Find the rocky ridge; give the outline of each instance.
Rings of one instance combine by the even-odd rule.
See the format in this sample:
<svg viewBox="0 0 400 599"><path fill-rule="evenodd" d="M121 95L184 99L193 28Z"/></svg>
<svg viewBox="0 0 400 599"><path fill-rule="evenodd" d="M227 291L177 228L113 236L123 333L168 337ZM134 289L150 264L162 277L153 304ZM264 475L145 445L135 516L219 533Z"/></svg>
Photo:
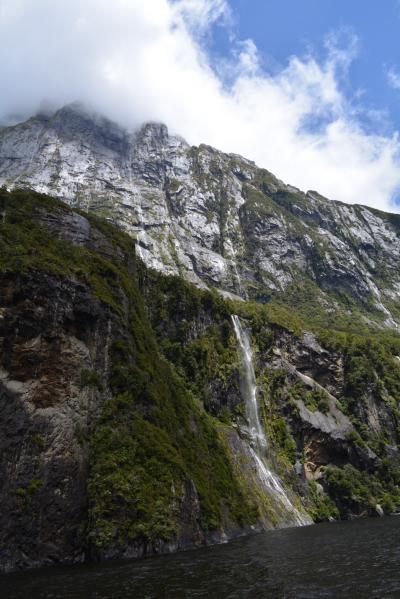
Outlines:
<svg viewBox="0 0 400 599"><path fill-rule="evenodd" d="M236 314L251 335L260 416L269 443L268 465L278 474L291 501L315 521L390 513L400 508L400 393L399 288L400 217L331 201L312 191L304 194L239 156L224 154L207 146L191 147L160 124L147 124L134 134L75 105L0 131L0 211L0 471L2 476L0 530L0 566L3 570L86 560L141 556L194 547L262 529L293 524L291 517L261 483L246 434L246 416L239 384L241 373L231 315ZM26 187L54 195L64 202L28 191Z"/></svg>
<svg viewBox="0 0 400 599"><path fill-rule="evenodd" d="M178 550L220 541L257 530L294 524L292 517L261 483L246 435L246 419L240 387L240 365L231 316L236 313L251 333L260 415L267 435L269 467L278 474L292 502L316 521L395 511L400 504L399 436L400 340L393 332L359 336L315 329L312 333L299 318L275 302L266 305L224 299L215 292L200 290L180 278L168 276L147 268L136 256L131 238L95 216L70 209L66 204L32 192L2 190L0 194L0 469L1 476L0 567L4 570L95 559L127 558Z"/></svg>
<svg viewBox="0 0 400 599"><path fill-rule="evenodd" d="M180 275L199 286L215 287L227 293L264 302L285 293L286 301L306 312L312 302L314 313L325 319L329 314L333 321L343 316L370 326L397 328L400 320L399 303L400 216L387 214L361 205L348 205L326 199L312 191L305 193L276 179L272 174L240 156L223 153L208 146L191 147L181 138L169 135L165 125L150 123L133 133L76 105L70 105L50 116L38 116L16 126L0 129L0 183L10 187L28 187L60 198L73 206L88 210L117 224L137 240L137 250L146 265L167 274ZM364 198L354 198L361 204Z"/></svg>

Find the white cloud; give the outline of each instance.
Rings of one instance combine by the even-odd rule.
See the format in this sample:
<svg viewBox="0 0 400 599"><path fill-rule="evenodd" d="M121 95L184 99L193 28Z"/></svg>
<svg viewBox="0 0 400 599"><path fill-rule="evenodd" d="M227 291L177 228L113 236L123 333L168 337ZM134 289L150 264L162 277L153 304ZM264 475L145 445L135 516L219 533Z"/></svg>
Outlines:
<svg viewBox="0 0 400 599"><path fill-rule="evenodd" d="M228 4L225 0L173 0L172 8L175 13L175 18L179 19L183 18L187 27L188 25L193 34L203 33L209 29L210 25L222 19L227 24L231 22L231 11Z"/></svg>
<svg viewBox="0 0 400 599"><path fill-rule="evenodd" d="M389 84L393 89L400 90L400 72L393 67L391 67L386 71L387 79Z"/></svg>
<svg viewBox="0 0 400 599"><path fill-rule="evenodd" d="M75 100L85 101L108 116L130 126L135 126L148 119L165 121L172 131L183 135L191 144L208 143L226 151L240 153L267 168L284 180L304 189L316 189L327 196L347 202L358 202L386 209L394 208L390 199L400 186L399 141L397 136L371 134L365 130L359 120L359 107L354 108L342 92L342 81L346 79L349 66L356 54L357 40L346 31L326 37L326 58L318 60L311 53L304 57L292 57L282 69L273 75L263 69L259 53L252 40L233 40L229 83L213 70L206 48L211 36L210 26L218 21L229 24L232 14L226 0L71 0L67 3L50 0L1 0L0 19L0 116L12 113L32 114L44 99L57 106Z"/></svg>
<svg viewBox="0 0 400 599"><path fill-rule="evenodd" d="M260 68L260 64L258 52L257 48L252 39L248 39L238 44L240 51L238 55L238 76L242 75L245 73L249 75L254 75L258 72Z"/></svg>

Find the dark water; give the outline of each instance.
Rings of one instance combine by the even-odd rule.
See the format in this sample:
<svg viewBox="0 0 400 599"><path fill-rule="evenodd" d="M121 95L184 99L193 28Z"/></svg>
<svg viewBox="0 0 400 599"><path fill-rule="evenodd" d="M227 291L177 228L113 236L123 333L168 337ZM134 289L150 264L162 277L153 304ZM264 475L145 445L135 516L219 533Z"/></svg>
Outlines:
<svg viewBox="0 0 400 599"><path fill-rule="evenodd" d="M0 597L6 599L117 599L246 598L296 599L331 598L339 599L400 598L400 517L394 517L280 530L249 537L227 544L200 550L130 562L58 568L0 576Z"/></svg>

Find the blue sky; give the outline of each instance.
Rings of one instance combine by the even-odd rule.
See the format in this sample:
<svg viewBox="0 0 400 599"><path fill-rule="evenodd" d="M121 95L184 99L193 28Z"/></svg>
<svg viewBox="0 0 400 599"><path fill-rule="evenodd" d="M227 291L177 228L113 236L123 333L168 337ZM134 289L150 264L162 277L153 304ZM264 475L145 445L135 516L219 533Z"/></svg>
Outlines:
<svg viewBox="0 0 400 599"><path fill-rule="evenodd" d="M400 73L400 0L230 0L233 19L233 28L240 39L253 39L261 55L266 69L272 72L285 66L291 55L301 56L311 51L316 56L323 58L325 52L324 41L327 34L343 32L342 38L344 45L349 36L357 37L357 54L349 68L348 81L341 81L342 88L348 97L368 110L382 111L387 118L376 127L400 128L400 89L394 89L388 82L388 69L394 69ZM210 46L210 51L216 56L230 52L229 36L225 28L216 26Z"/></svg>
<svg viewBox="0 0 400 599"><path fill-rule="evenodd" d="M304 190L315 189L327 197L349 203L360 203L387 210L400 211L400 60L398 53L400 26L400 0L112 0L17 0L0 0L0 124L28 118L44 105L55 109L69 102L80 101L132 130L149 120L166 122L171 132L183 136L191 144L207 143L223 151L241 154L269 170L284 181Z"/></svg>

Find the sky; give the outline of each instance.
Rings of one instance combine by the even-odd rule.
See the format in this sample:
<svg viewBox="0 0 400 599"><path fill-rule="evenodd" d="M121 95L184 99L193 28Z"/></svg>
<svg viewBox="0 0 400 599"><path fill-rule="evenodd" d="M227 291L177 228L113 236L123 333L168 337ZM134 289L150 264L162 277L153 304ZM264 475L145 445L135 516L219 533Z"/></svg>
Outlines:
<svg viewBox="0 0 400 599"><path fill-rule="evenodd" d="M313 189L332 199L400 212L400 57L399 52L400 0L190 0L0 0L0 121L4 124L21 120L46 107L57 108L69 102L80 101L129 128L136 128L148 120L165 122L172 133L180 134L191 144L207 143L224 151L242 154L287 182L304 190Z"/></svg>

